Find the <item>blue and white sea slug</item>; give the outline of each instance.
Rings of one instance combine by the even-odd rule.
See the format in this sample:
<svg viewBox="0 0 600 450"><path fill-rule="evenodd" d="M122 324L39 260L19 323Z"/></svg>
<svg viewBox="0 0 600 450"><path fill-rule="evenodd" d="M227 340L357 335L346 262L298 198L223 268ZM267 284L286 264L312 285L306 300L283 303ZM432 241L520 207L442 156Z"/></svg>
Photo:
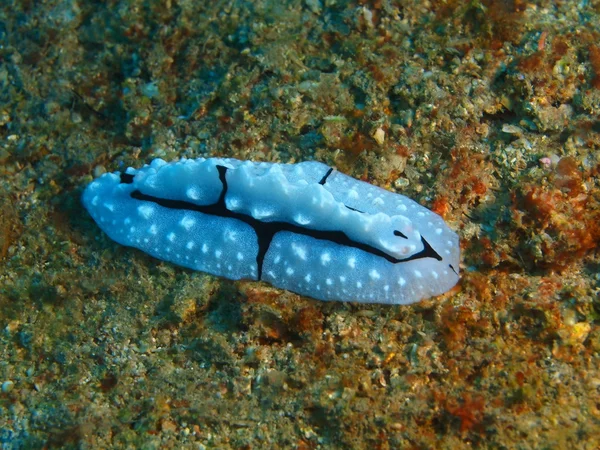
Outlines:
<svg viewBox="0 0 600 450"><path fill-rule="evenodd" d="M439 216L410 199L347 176L321 163L305 162L294 164L259 163L222 158L181 159L170 163L157 159L140 169L129 168L124 172L107 173L91 183L83 192L83 204L103 231L120 244L135 247L157 258L190 268L233 279L263 280L281 288L318 299L396 304L406 304L449 291L459 280L459 239Z"/></svg>

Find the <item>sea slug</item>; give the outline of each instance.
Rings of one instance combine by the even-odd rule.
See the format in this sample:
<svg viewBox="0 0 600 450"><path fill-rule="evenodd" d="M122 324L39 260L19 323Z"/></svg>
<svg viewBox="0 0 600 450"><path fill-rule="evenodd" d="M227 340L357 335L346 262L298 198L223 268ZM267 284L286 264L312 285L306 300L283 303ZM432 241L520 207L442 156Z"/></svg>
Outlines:
<svg viewBox="0 0 600 450"><path fill-rule="evenodd" d="M318 299L395 304L406 304L449 291L459 280L459 238L438 215L406 197L354 179L318 162L291 164L263 163L224 158L198 158L167 163L159 158L140 169L129 168L124 172L107 173L88 185L83 194L83 204L103 231L118 243L137 248L157 258L190 268L233 279L263 280L281 288Z"/></svg>

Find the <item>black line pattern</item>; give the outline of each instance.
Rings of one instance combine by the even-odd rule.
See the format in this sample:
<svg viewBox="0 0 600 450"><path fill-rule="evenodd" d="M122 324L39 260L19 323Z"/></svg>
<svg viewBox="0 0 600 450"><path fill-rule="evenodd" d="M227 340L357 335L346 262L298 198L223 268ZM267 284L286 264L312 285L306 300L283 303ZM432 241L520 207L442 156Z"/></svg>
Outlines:
<svg viewBox="0 0 600 450"><path fill-rule="evenodd" d="M398 230L394 230L393 234L396 236L403 237L401 238L408 239L407 236Z"/></svg>
<svg viewBox="0 0 600 450"><path fill-rule="evenodd" d="M134 179L134 175L133 174L121 173L120 178L120 183L123 184L132 184Z"/></svg>
<svg viewBox="0 0 600 450"><path fill-rule="evenodd" d="M326 231L310 229L302 226L282 221L274 222L266 222L256 219L250 215L229 210L226 206L225 199L228 188L226 174L228 168L221 165L216 165L223 188L217 202L210 205L198 205L187 201L166 199L145 194L138 190L132 192L131 197L138 200L151 202L169 209L194 211L209 215L238 220L252 227L257 237L259 250L256 259L258 267L258 279L262 279L262 270L264 259L274 237L277 233L285 231L335 243L343 246L355 248L385 259L393 264L424 258L433 258L441 262L441 257L421 235L423 250L406 258L398 259L370 245L355 241L348 237L343 231ZM122 174L120 179L124 183L132 183L134 175ZM330 169L319 183L323 185L333 169ZM394 231L395 236L407 237L398 231Z"/></svg>
<svg viewBox="0 0 600 450"><path fill-rule="evenodd" d="M347 208L353 211L360 212L358 213L363 213L364 215L364 211L359 210L355 208L351 207L347 205L343 205Z"/></svg>
<svg viewBox="0 0 600 450"><path fill-rule="evenodd" d="M319 182L320 185L324 185L325 184L328 177L330 176L334 169L333 168L329 168L329 169L322 179Z"/></svg>

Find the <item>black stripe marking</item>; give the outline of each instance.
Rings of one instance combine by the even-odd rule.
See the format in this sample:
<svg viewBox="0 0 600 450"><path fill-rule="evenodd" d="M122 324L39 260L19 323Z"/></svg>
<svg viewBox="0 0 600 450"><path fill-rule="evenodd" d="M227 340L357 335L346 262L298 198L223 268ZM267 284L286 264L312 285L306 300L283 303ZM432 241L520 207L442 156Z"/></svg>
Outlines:
<svg viewBox="0 0 600 450"><path fill-rule="evenodd" d="M401 232L398 230L394 230L393 234L396 236L402 237L403 238L408 239L406 235L405 235Z"/></svg>
<svg viewBox="0 0 600 450"><path fill-rule="evenodd" d="M120 183L123 184L132 184L134 179L134 175L133 174L121 173L120 176Z"/></svg>
<svg viewBox="0 0 600 450"><path fill-rule="evenodd" d="M319 182L320 185L324 185L325 184L328 177L330 176L334 169L333 168L329 168L329 169L322 179Z"/></svg>
<svg viewBox="0 0 600 450"><path fill-rule="evenodd" d="M332 174L334 169L333 168L329 168L329 169L323 177L318 183L323 186L326 182L328 177ZM347 205L343 205L347 208L353 211L359 212L360 213L364 213L364 212L352 207L351 207Z"/></svg>
<svg viewBox="0 0 600 450"><path fill-rule="evenodd" d="M309 229L301 226L285 222L263 222L249 215L235 212L227 209L225 202L225 197L228 188L226 177L227 166L216 165L223 188L217 203L209 205L199 205L185 201L165 199L148 195L136 190L131 193L131 197L138 200L151 202L170 209L194 211L209 215L238 220L247 224L252 227L257 237L259 250L257 255L258 279L262 279L262 268L266 254L275 235L280 232L286 231L336 243L340 245L359 249L368 253L381 257L394 264L424 258L433 258L441 262L441 257L421 235L421 241L424 249L408 258L398 259L372 246L352 240L342 231L326 231Z"/></svg>
<svg viewBox="0 0 600 450"><path fill-rule="evenodd" d="M353 211L359 212L360 213L364 213L364 212L355 208L351 207L347 205L343 205L347 208Z"/></svg>

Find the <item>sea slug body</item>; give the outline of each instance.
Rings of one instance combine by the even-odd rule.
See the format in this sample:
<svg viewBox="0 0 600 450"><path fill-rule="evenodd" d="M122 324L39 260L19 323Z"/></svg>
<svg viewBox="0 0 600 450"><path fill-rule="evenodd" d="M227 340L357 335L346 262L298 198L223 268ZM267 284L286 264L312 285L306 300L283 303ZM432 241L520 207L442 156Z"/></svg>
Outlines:
<svg viewBox="0 0 600 450"><path fill-rule="evenodd" d="M103 231L118 243L137 248L157 258L190 268L233 279L263 280L281 288L318 299L395 304L406 304L449 291L459 280L459 238L438 215L406 197L354 179L318 162L304 162L296 164L259 163L226 158L184 159L169 163L158 158L140 169L129 168L123 173L107 173L88 185L83 194L83 204Z"/></svg>

